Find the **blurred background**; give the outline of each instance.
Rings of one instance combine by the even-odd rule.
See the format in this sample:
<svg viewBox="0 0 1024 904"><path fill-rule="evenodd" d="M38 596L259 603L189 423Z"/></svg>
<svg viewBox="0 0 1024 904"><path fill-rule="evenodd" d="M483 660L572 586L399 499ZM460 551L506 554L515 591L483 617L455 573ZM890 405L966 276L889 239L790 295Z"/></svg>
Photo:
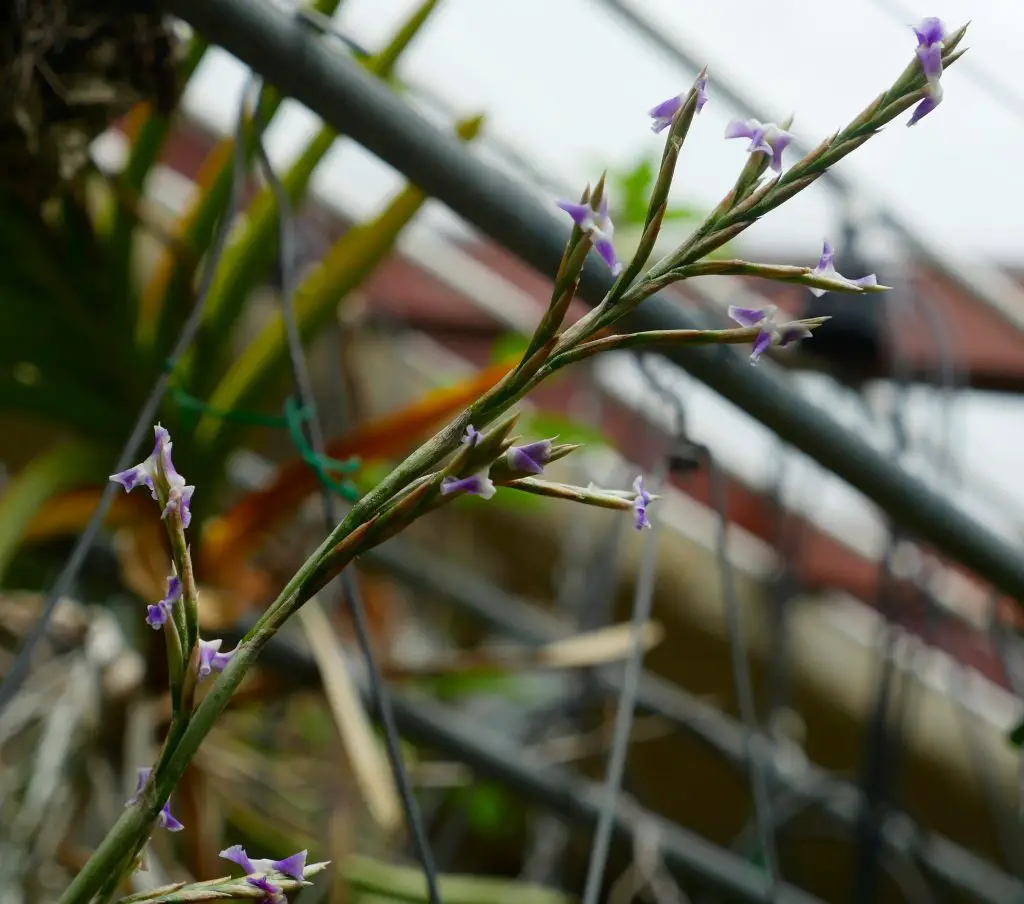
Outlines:
<svg viewBox="0 0 1024 904"><path fill-rule="evenodd" d="M672 362L625 352L587 361L530 397L516 432L586 445L550 470L560 481L626 488L639 471L663 481L650 539L620 514L501 492L491 501L457 500L359 561L355 573L366 624L355 624L335 582L278 636L200 751L172 802L187 831L153 838L148 866L122 893L227 874L216 852L241 841L254 856L280 857L301 848L334 864L300 900L427 900L376 719L364 653L370 648L392 694L405 763L449 901L568 900L583 889L637 588L642 571L654 569L652 621L602 900L1024 902L1019 743L1021 658L1019 602L901 528L899 511L866 497ZM0 211L0 641L0 887L4 903L55 900L134 790L136 767L153 761L170 713L162 639L144 624L142 607L163 595L168 555L150 499L117 495L98 518L102 490L153 386L162 389L156 417L173 431L177 467L197 488L191 539L201 588L203 634L234 644L325 534L321 492L347 505L506 371L547 304L550 281L297 102L262 87L257 129L238 112L251 69L143 0L23 0L1 14ZM952 29L970 19L969 53L944 75L944 103L910 131L898 120L826 176L730 244L735 257L813 266L827 237L843 274L877 273L889 294L815 299L804 288L729 278L687 282L666 293L679 307L725 327L728 304L834 317L805 347L761 365L823 418L833 418L1013 550L1022 544L1020 453L1024 440L1023 94L1016 61L1024 7L994 0L715 1L573 0L515 3L318 0L300 16L309 38L357 61L416 112L552 208L606 170L620 255L635 248L661 151L645 112L709 69L709 97L681 154L662 246L679 243L731 186L745 159L744 144L721 139L729 118L793 119L798 142L808 149L854 118L913 58L913 23L936 14ZM294 390L281 300L292 304L327 444L326 465L283 406ZM36 624L46 629L24 681L13 666ZM763 882L775 859L788 889L768 898ZM737 696L749 658L753 712ZM754 805L752 767L768 792ZM641 565L645 539L658 556Z"/></svg>

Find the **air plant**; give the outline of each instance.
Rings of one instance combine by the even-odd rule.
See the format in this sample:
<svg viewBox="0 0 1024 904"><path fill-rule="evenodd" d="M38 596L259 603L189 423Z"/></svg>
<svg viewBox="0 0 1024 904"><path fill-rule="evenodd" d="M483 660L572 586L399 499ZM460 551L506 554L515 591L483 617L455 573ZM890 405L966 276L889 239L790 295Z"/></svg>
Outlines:
<svg viewBox="0 0 1024 904"><path fill-rule="evenodd" d="M549 438L518 439L514 406L547 378L573 363L610 350L665 344L685 346L711 344L751 345L753 362L774 345L810 338L826 317L779 322L774 311L732 311L739 327L719 330L677 330L628 334L609 332L622 317L664 286L699 276L719 274L752 275L825 290L860 294L886 290L872 277L848 278L835 272L828 245L816 267L767 265L738 260L707 261L707 255L818 179L829 168L910 107L937 97L937 77L963 53L957 50L966 28L949 35L930 24L919 30L919 53L891 88L881 94L852 123L785 170L784 159L790 124L732 123L725 136L749 138L749 157L733 188L685 242L647 268L665 211L678 153L709 93L705 71L688 91L651 109L655 131L667 133L662 162L648 207L643 238L633 258L621 263L607 245L612 231L603 176L577 200L558 202L574 223L556 276L549 304L518 363L358 500L303 564L234 650L225 653L199 637L199 596L187 535L194 490L179 474L172 460L171 435L158 424L153 454L133 469L110 476L129 492L141 489L151 494L168 537L173 573L170 589L154 618L166 638L173 716L162 747L123 814L61 898L61 904L85 904L97 894L108 897L135 862L156 827L178 828L167 803L193 756L267 643L292 615L360 555L457 497L475 495L483 505L498 492L527 492L622 511L639 531L649 527L658 502L638 476L631 490L574 487L544 478L545 466L578 448ZM221 854L242 866L250 893L279 901L285 877L302 878L305 851L281 861L254 861L236 846ZM587 255L595 249L618 276L602 303L574 323L564 324ZM201 678L208 679L208 691L197 704L196 686Z"/></svg>

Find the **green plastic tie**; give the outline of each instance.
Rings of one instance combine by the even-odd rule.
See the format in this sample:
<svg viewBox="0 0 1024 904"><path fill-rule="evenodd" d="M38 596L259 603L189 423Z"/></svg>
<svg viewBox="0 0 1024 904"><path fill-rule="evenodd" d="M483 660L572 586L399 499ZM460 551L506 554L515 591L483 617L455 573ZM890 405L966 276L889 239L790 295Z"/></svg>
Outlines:
<svg viewBox="0 0 1024 904"><path fill-rule="evenodd" d="M171 395L182 410L197 415L206 415L222 420L244 425L286 430L292 442L302 459L313 471L319 483L327 490L350 502L356 502L360 497L359 491L352 481L344 478L339 480L335 475L344 475L358 470L361 461L354 456L344 461L316 453L309 445L303 433L302 425L315 415L315 406L301 406L290 396L285 403L283 416L235 409L218 409L191 395L179 387L172 387Z"/></svg>

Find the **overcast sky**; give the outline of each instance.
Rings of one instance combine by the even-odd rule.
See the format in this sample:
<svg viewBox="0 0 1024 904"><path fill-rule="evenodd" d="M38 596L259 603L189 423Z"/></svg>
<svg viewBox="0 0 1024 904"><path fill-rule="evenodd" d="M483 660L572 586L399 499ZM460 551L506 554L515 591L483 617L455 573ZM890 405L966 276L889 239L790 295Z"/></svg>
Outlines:
<svg viewBox="0 0 1024 904"><path fill-rule="evenodd" d="M715 97L715 78L725 78L778 119L793 111L795 132L812 144L846 123L892 82L912 57L915 39L909 26L925 15L939 15L951 28L973 19L967 39L970 53L944 76L945 100L936 111L912 129L905 128L906 115L840 165L867 197L884 199L923 234L980 258L1024 264L1024 81L1019 77L1024 4L1017 0L819 0L632 0L632 4L710 67L710 101L692 129L682 157L676 189L678 198L711 207L731 184L745 159L745 142L722 139L726 122L741 112ZM439 11L403 59L401 75L445 97L460 113L487 112L489 132L511 144L559 183L582 186L605 166L625 164L660 148L644 111L690 85L695 72L678 68L634 35L596 0L443 0ZM998 507L984 501L976 511L1009 536L1023 519L1024 489L1016 478L1024 436L1024 410L1015 400L970 395L956 404L957 439L964 466L991 495L1006 494ZM840 212L832 194L816 186L747 232L742 248L749 253L786 251L798 263L814 263L823 235L836 235ZM696 429L722 449L737 472L762 477L771 437L752 419L694 387ZM334 151L315 184L349 210L370 212L400 183L396 174L350 143ZM191 90L190 107L225 128L232 120L245 70L220 52L210 55ZM379 46L417 3L412 0L344 0L339 21L346 32L373 48ZM838 483L829 493L815 491L816 507L835 530L856 530L874 520L870 508ZM308 113L291 105L271 128L271 155L283 159L295 152L316 123ZM926 398L912 407L914 417L925 431L934 407ZM452 222L435 204L430 216L441 226ZM1001 101L985 88L986 80L1010 95Z"/></svg>
<svg viewBox="0 0 1024 904"><path fill-rule="evenodd" d="M1020 150L1024 147L1024 86L1019 77L1020 36L1024 33L1024 3L1013 0L845 0L629 0L711 68L711 99L688 140L676 189L678 196L712 206L729 186L744 158L745 142L722 139L724 125L739 112L715 97L715 73L742 89L775 119L795 112L794 131L812 144L847 122L893 80L911 58L916 39L907 24L926 14L940 15L951 27L972 18L968 56L944 77L945 99L940 109L913 129L904 128L905 117L840 165L871 197L885 198L926 234L992 259L1024 261L1024 217L1013 207L1024 195ZM659 139L648 131L646 109L689 85L693 77L648 46L596 0L518 0L514 3L446 0L402 60L402 75L443 95L461 112L487 111L489 129L568 184L583 184L605 165L625 163L658 149ZM806 246L811 257L823 233L834 232L837 213L826 190L814 187L749 231L748 247L793 251ZM377 48L417 3L412 0L344 0L338 19L345 32ZM357 197L369 209L396 184L385 168L361 159L321 176L333 190ZM212 115L229 118L242 72L218 53L196 85ZM292 111L274 131L282 150L298 146L310 120ZM1009 109L984 90L985 78L1005 87L1017 109Z"/></svg>

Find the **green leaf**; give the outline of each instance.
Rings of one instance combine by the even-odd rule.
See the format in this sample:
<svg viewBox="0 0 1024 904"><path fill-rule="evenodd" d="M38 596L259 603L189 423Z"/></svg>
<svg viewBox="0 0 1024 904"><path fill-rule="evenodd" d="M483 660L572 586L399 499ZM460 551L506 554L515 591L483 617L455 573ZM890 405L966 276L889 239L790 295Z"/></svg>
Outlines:
<svg viewBox="0 0 1024 904"><path fill-rule="evenodd" d="M190 383L194 394L204 398L213 387L222 364L228 356L227 342L251 292L264 280L275 257L279 220L275 197L271 188L267 185L250 205L242 236L226 250L211 288L204 319L203 334L208 340L198 343L193 378ZM313 174L340 134L331 127L324 125L309 143L282 179L282 184L291 205L296 205L306 192ZM439 0L425 0L400 28L385 49L365 63L367 70L381 79L389 79L400 57L437 7Z"/></svg>
<svg viewBox="0 0 1024 904"><path fill-rule="evenodd" d="M471 826L482 834L492 836L503 834L501 830L507 826L507 816L512 807L507 793L501 786L488 783L480 783L462 791L463 803Z"/></svg>
<svg viewBox="0 0 1024 904"><path fill-rule="evenodd" d="M525 334L517 332L507 332L498 337L492 345L489 358L491 362L495 363L515 357L520 357L526 352L531 338Z"/></svg>
<svg viewBox="0 0 1024 904"><path fill-rule="evenodd" d="M415 682L418 686L429 691L440 700L452 702L474 695L485 695L518 698L523 697L516 676L500 669L481 666L478 670L450 674L416 678Z"/></svg>
<svg viewBox="0 0 1024 904"><path fill-rule="evenodd" d="M447 904L571 904L573 898L560 892L520 881L468 875L449 875L439 876L439 888L441 899ZM359 856L351 855L341 864L341 869L353 891L358 894L370 893L408 902L424 902L428 900L423 874L419 868L407 867Z"/></svg>
<svg viewBox="0 0 1024 904"><path fill-rule="evenodd" d="M110 471L111 458L109 449L94 442L76 440L67 442L35 457L30 464L12 477L0 499L0 585L7 567L20 546L25 532L33 518L46 502L60 493L80 487L95 484L105 479Z"/></svg>
<svg viewBox="0 0 1024 904"><path fill-rule="evenodd" d="M608 441L598 429L558 414L540 411L524 413L520 421L518 431L529 437L530 441L557 436L561 443L576 443L594 446L608 445Z"/></svg>
<svg viewBox="0 0 1024 904"><path fill-rule="evenodd" d="M662 222L685 221L697 221L701 219L703 215L696 209L688 206L676 205L667 209Z"/></svg>
<svg viewBox="0 0 1024 904"><path fill-rule="evenodd" d="M321 263L298 288L293 299L296 323L303 341L307 340L335 317L338 303L363 282L392 250L401 232L423 205L427 196L417 187L408 184L378 217L346 232L335 244ZM257 404L273 380L285 370L287 365L287 337L281 312L277 312L257 337L237 356L209 399L210 408L222 410L242 409ZM230 448L223 441L214 446L229 427L223 420L207 415L196 426L196 441L199 448L217 460ZM473 140L482 124L481 116L459 123L458 131L462 140Z"/></svg>

